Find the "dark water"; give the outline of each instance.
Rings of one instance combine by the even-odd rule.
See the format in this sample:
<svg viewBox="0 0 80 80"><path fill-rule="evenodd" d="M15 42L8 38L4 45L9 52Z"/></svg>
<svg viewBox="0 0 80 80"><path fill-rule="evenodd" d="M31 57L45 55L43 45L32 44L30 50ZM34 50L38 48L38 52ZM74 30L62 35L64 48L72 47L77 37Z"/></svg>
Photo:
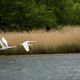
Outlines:
<svg viewBox="0 0 80 80"><path fill-rule="evenodd" d="M0 56L0 80L80 80L80 54L57 54L55 55L26 55L22 56L20 55L18 56L19 55L15 56Z"/></svg>

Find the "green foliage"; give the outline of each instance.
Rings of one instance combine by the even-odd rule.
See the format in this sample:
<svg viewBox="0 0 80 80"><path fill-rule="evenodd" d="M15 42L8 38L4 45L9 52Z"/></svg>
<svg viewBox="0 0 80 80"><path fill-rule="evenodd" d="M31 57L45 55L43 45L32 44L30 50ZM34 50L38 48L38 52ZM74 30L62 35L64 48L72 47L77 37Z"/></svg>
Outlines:
<svg viewBox="0 0 80 80"><path fill-rule="evenodd" d="M26 14L26 19L28 19L28 23L27 21L28 25L31 25L29 26L33 27L37 29L38 28L45 27L46 29L46 26L53 27L51 26L56 26L56 19L55 14L54 16L52 11L48 11L46 5L42 4L43 5L38 5L34 8L32 9L30 13Z"/></svg>
<svg viewBox="0 0 80 80"><path fill-rule="evenodd" d="M58 1L54 1L55 11L56 16L58 20L59 24L63 24L61 25L66 24L71 24L73 16L73 1L71 0L56 0Z"/></svg>
<svg viewBox="0 0 80 80"><path fill-rule="evenodd" d="M80 3L75 3L74 8L74 15L73 20L73 24L79 24L80 26Z"/></svg>
<svg viewBox="0 0 80 80"><path fill-rule="evenodd" d="M42 28L49 29L55 28L59 25L79 25L80 23L80 0L1 0L0 3L0 29L4 31L10 31L14 30L19 31L27 30L27 31L29 30Z"/></svg>

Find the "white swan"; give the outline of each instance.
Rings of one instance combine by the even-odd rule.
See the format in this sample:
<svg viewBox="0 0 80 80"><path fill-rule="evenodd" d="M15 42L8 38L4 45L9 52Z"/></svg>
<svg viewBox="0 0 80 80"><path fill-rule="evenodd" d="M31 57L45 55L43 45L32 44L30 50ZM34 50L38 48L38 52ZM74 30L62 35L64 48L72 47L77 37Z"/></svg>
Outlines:
<svg viewBox="0 0 80 80"><path fill-rule="evenodd" d="M12 46L10 47L8 44L7 40L3 37L2 37L0 41L1 46L2 48L0 50L4 50L9 48L15 48L17 46Z"/></svg>
<svg viewBox="0 0 80 80"><path fill-rule="evenodd" d="M26 41L22 43L19 45L23 45L24 48L27 52L31 50L29 48L30 44L30 43L34 42L38 42L36 41Z"/></svg>

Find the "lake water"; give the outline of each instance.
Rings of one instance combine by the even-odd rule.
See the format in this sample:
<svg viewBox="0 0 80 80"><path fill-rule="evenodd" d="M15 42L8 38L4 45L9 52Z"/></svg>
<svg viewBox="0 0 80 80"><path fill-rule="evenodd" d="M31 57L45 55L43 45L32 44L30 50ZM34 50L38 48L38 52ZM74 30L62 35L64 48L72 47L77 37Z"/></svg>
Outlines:
<svg viewBox="0 0 80 80"><path fill-rule="evenodd" d="M51 55L23 55L7 56L0 56L0 80L80 80L80 54L53 54Z"/></svg>

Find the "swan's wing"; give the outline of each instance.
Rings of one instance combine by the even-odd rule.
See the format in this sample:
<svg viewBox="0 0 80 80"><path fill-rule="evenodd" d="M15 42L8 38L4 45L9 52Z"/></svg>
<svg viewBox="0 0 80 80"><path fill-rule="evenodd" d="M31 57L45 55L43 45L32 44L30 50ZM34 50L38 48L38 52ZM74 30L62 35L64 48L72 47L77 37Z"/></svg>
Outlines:
<svg viewBox="0 0 80 80"><path fill-rule="evenodd" d="M1 47L4 48L6 47L4 43L3 44L2 40L0 40Z"/></svg>
<svg viewBox="0 0 80 80"><path fill-rule="evenodd" d="M29 50L29 45L27 43L23 43L23 46L28 53Z"/></svg>
<svg viewBox="0 0 80 80"><path fill-rule="evenodd" d="M8 47L8 45L7 40L3 37L2 36L2 40L6 47Z"/></svg>

